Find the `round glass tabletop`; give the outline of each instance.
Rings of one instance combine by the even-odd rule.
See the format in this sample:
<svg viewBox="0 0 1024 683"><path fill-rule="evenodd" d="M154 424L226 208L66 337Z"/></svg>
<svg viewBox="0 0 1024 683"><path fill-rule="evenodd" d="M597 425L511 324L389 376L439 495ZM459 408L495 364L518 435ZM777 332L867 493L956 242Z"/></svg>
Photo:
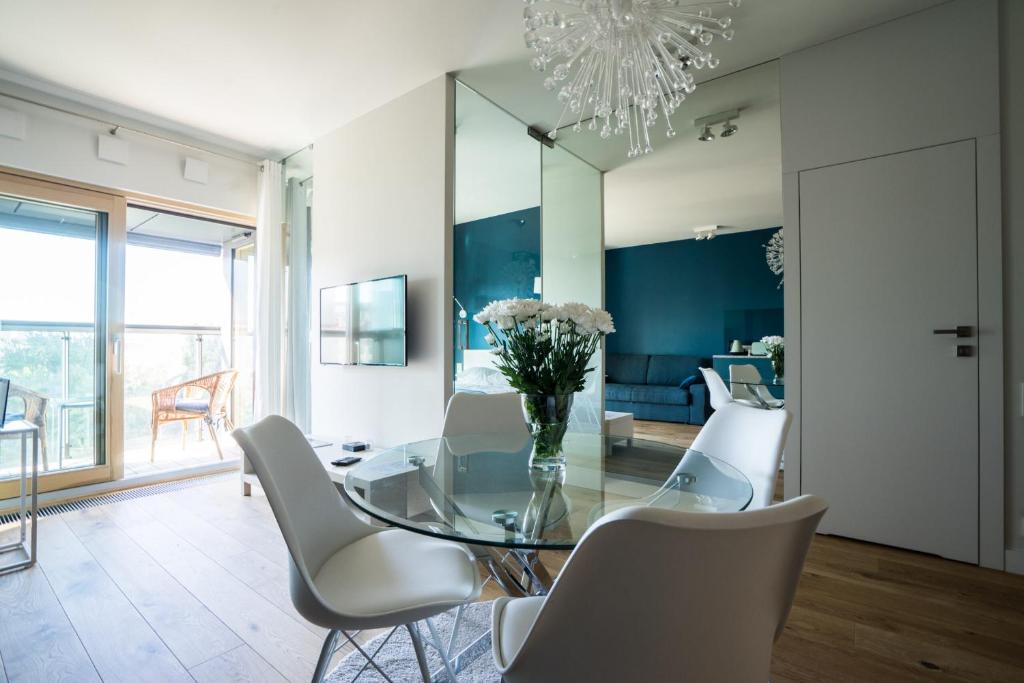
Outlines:
<svg viewBox="0 0 1024 683"><path fill-rule="evenodd" d="M346 474L344 490L352 502L371 516L395 526L427 535L475 544L523 549L572 549L595 520L616 509L636 504L687 511L730 512L744 510L752 498L752 486L743 474L726 463L693 450L645 440L569 432L563 442L566 459L565 471L555 474L532 471L528 465L533 438L526 434L484 434L430 439L393 448L355 466Z"/></svg>

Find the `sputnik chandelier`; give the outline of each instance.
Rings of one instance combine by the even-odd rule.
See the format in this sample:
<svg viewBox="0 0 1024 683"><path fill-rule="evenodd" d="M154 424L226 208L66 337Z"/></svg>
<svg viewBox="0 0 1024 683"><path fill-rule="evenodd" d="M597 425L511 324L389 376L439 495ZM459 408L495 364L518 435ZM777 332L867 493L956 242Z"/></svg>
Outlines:
<svg viewBox="0 0 1024 683"><path fill-rule="evenodd" d="M525 45L537 53L531 60L532 69L550 74L542 82L547 90L557 90L557 97L564 105L557 126L546 135L554 140L560 127L575 118L573 131L581 131L587 118L589 131L599 128L602 139L625 133L628 137L628 157L652 152L650 133L661 111L666 120L668 139L676 135L669 118L696 86L690 67L715 69L719 60L707 49L717 35L725 40L732 40L731 18L713 16L715 7L739 7L740 0L689 3L673 0L524 0Z"/></svg>

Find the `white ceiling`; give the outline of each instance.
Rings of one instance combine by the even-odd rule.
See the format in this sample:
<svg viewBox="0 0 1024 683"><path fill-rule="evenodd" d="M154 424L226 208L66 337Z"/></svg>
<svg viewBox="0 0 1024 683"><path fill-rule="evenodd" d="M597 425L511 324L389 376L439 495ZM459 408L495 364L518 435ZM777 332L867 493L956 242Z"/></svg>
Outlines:
<svg viewBox="0 0 1024 683"><path fill-rule="evenodd" d="M605 141L587 132L567 135L562 144L606 171L605 178L605 238L608 248L653 243L693 237L694 227L710 225L727 226L729 231L748 230L782 225L782 183L778 64L777 60L705 83L697 89L699 95L686 101L673 118L677 136L667 141L662 125L653 128L654 153L627 161L622 141L601 145ZM739 108L738 132L723 139L720 124L711 128L717 139L709 143L696 140L700 131L691 125L694 118Z"/></svg>
<svg viewBox="0 0 1024 683"><path fill-rule="evenodd" d="M623 138L601 139L596 131L572 132L570 122L562 121L557 143L605 172L604 201L606 246L610 248L693 238L695 226L720 225L725 233L782 225L780 108L778 57L945 1L933 0L751 0L730 11L736 32L735 41L711 45L722 64L716 69L695 72L700 85L671 118L678 135L669 142L661 120L652 137L654 153L634 159L627 158ZM545 131L555 127L564 106L539 84L543 77L530 69L524 59L462 70L457 77L526 123ZM731 109L741 109L738 134L709 143L699 142L692 120Z"/></svg>
<svg viewBox="0 0 1024 683"><path fill-rule="evenodd" d="M444 72L461 71L464 79L529 123L554 122L553 97L540 87L538 75L528 70L521 34L522 0L185 0L140 2L136 0L48 0L44 2L0 0L0 76L84 103L223 144L251 154L280 157ZM782 54L936 4L939 0L749 0L733 11L737 40L719 48L720 74L769 60Z"/></svg>
<svg viewBox="0 0 1024 683"><path fill-rule="evenodd" d="M279 158L302 147L318 137L446 72L524 56L521 33L522 0L140 0L48 0L44 2L0 0L0 71L11 80L202 139L210 139L252 155Z"/></svg>

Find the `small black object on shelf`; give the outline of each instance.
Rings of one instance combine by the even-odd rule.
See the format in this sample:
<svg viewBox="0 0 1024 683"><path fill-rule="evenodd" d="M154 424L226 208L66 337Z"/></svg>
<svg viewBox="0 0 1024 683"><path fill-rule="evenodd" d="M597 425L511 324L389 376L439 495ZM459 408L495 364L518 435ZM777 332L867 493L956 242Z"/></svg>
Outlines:
<svg viewBox="0 0 1024 683"><path fill-rule="evenodd" d="M344 450L352 452L359 452L367 450L369 448L369 444L362 442L349 442L343 444L342 447Z"/></svg>
<svg viewBox="0 0 1024 683"><path fill-rule="evenodd" d="M346 456L341 458L331 461L332 466L349 466L357 463L363 460L358 456Z"/></svg>

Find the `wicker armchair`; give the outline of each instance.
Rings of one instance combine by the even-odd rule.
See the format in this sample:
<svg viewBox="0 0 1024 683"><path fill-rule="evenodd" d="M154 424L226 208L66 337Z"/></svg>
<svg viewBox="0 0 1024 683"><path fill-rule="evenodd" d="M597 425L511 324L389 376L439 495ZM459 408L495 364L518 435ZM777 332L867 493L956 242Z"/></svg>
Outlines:
<svg viewBox="0 0 1024 683"><path fill-rule="evenodd" d="M155 458L155 446L159 428L163 424L174 422L183 422L183 449L187 435L187 427L188 421L200 419L204 421L216 447L219 457L224 460L214 423L223 420L227 428L233 430L234 426L227 413L227 402L237 377L238 371L230 369L153 391L152 397L151 440L151 463Z"/></svg>
<svg viewBox="0 0 1024 683"><path fill-rule="evenodd" d="M8 412L10 417L24 420L38 427L40 451L44 471L48 470L47 449L47 410L50 398L23 387L11 383L9 391L9 398L18 398L23 402L24 408L21 414L14 413L8 404Z"/></svg>

